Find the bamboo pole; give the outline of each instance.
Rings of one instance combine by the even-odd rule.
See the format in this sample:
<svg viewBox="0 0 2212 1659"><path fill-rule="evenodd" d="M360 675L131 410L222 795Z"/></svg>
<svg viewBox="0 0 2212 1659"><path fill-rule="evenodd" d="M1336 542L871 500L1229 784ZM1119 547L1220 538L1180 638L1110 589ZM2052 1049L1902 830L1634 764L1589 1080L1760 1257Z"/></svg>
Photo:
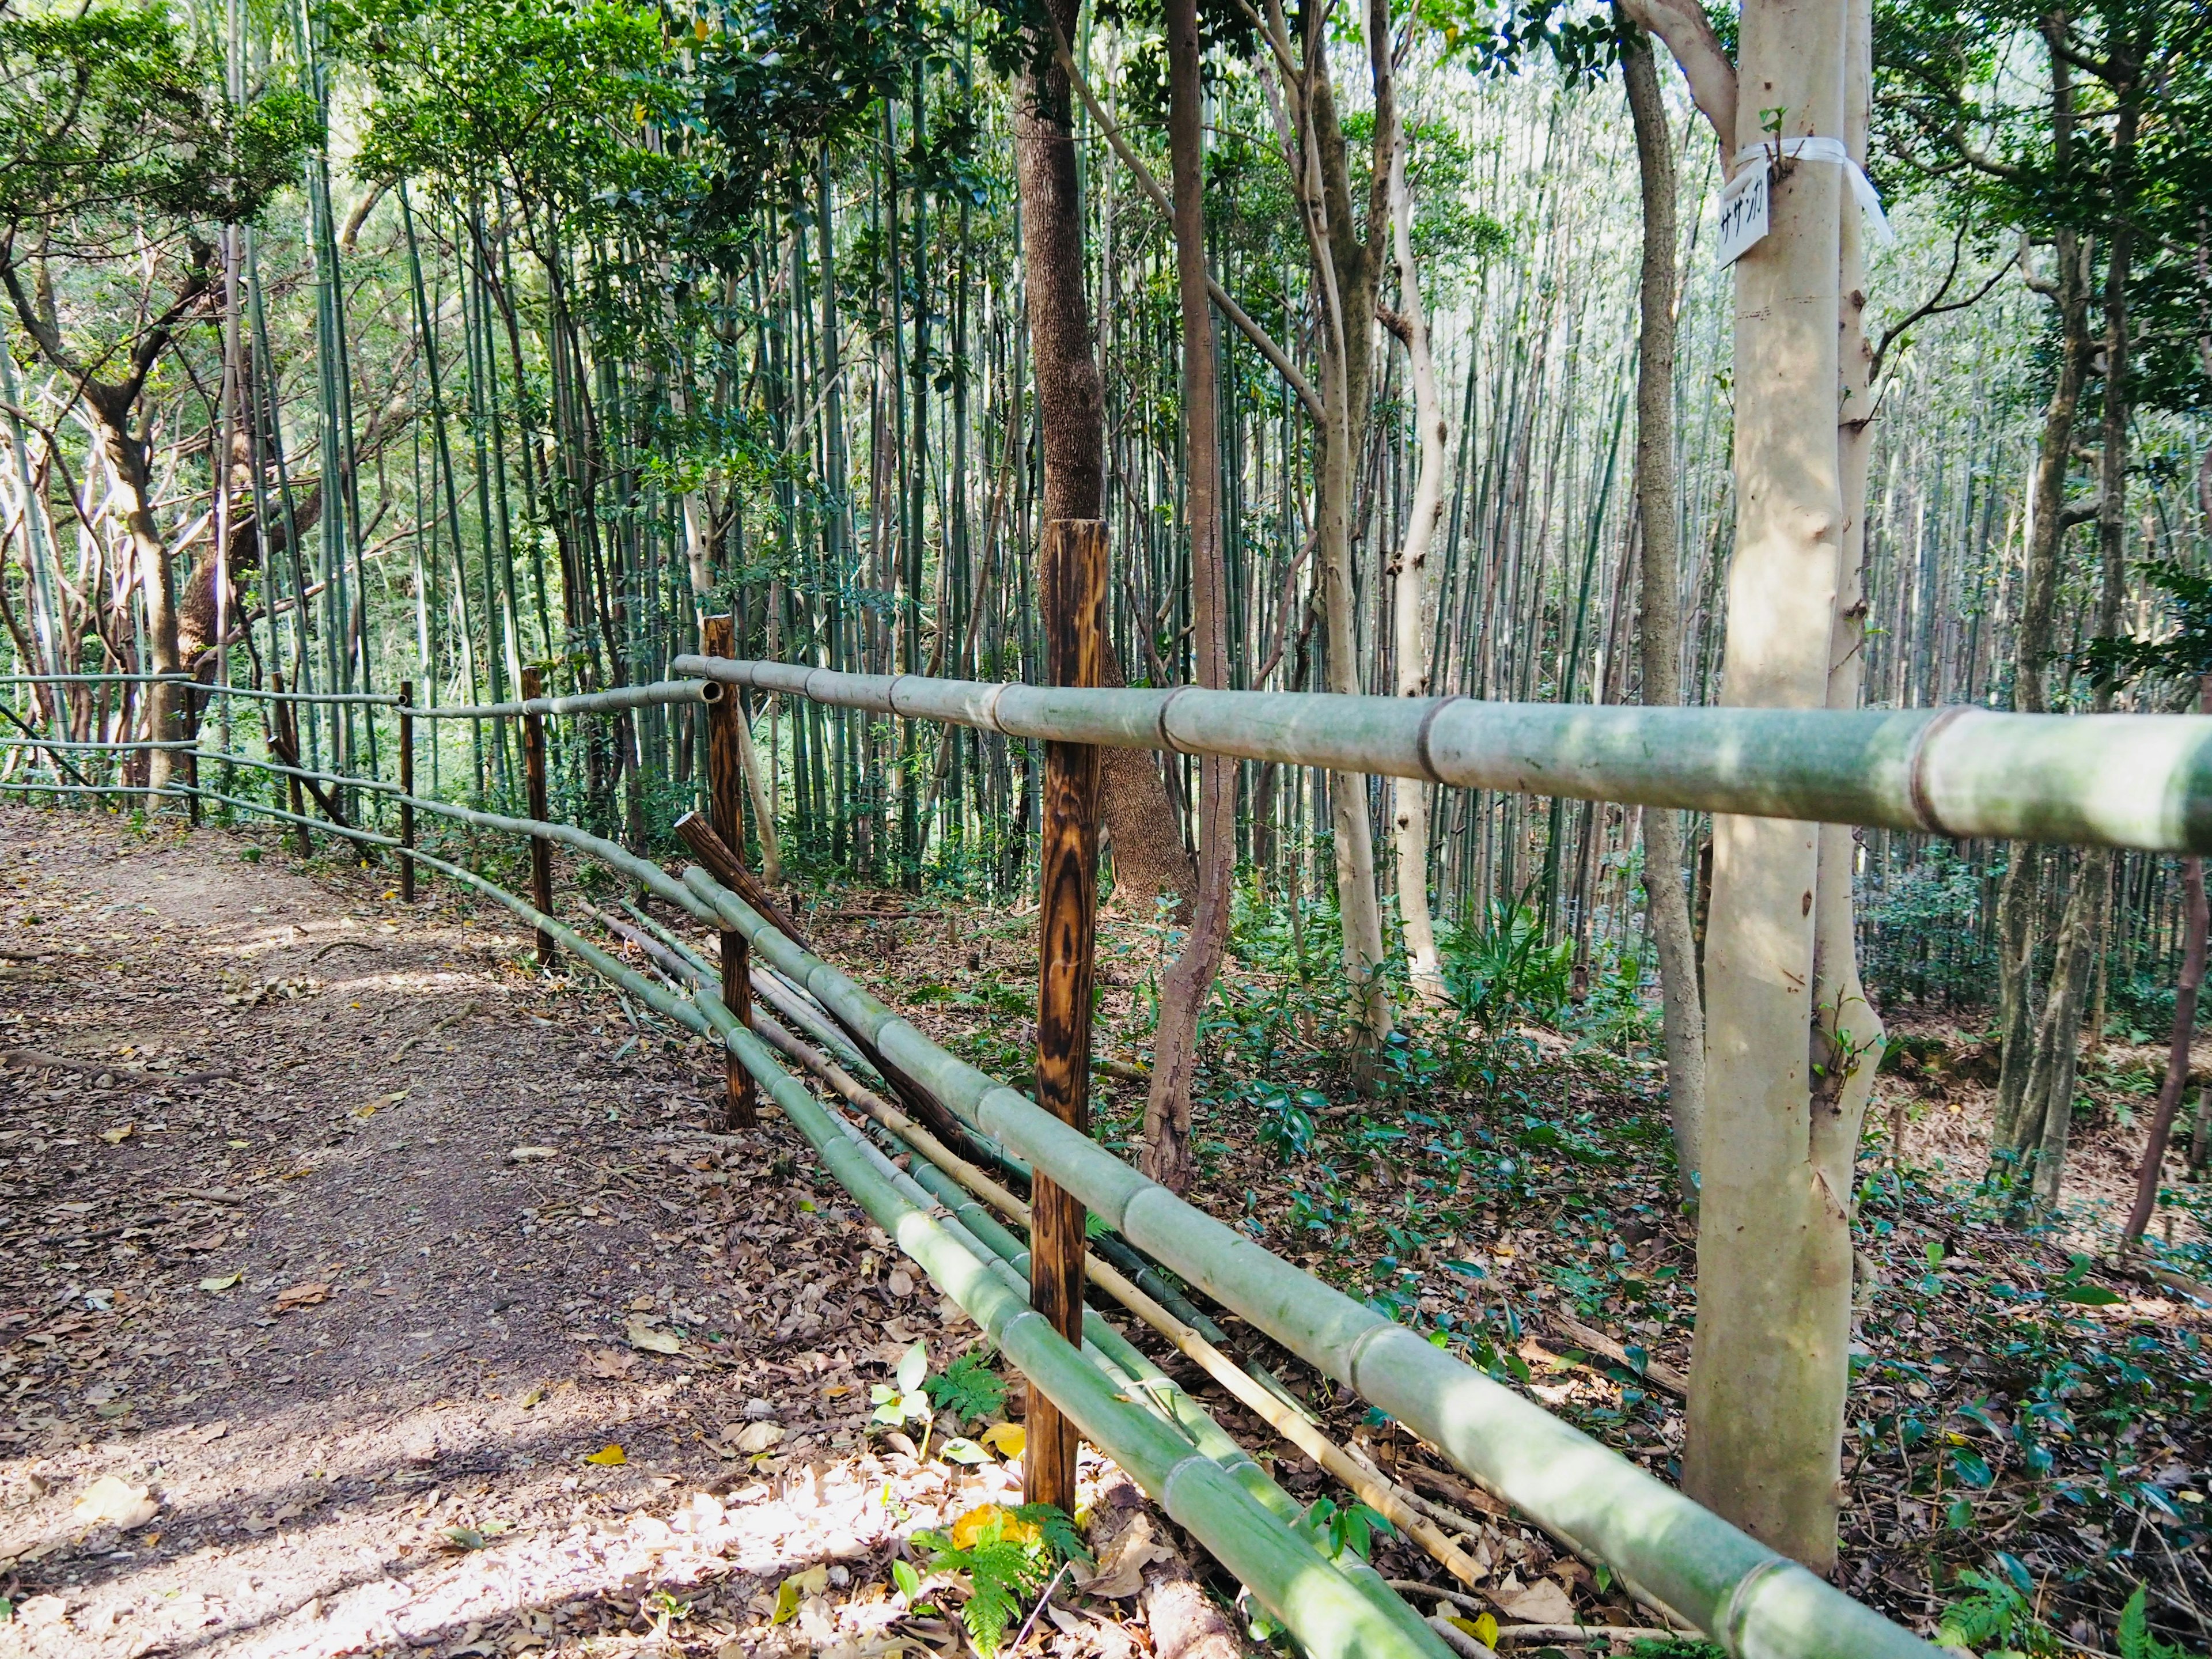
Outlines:
<svg viewBox="0 0 2212 1659"><path fill-rule="evenodd" d="M1863 824L1934 835L2131 847L2154 851L2212 852L2212 716L2172 714L2022 715L1954 705L1942 709L1876 710L1588 706L1174 689L1080 691L1040 686L843 674L795 665L678 657L671 671L886 714L949 720L1014 738L1205 752L1492 790L1769 817Z"/></svg>
<svg viewBox="0 0 2212 1659"><path fill-rule="evenodd" d="M575 696L542 697L524 701L445 707L410 707L406 712L417 718L437 720L480 720L620 713L641 708L693 702L711 703L716 701L720 691L705 691L697 679L659 682Z"/></svg>

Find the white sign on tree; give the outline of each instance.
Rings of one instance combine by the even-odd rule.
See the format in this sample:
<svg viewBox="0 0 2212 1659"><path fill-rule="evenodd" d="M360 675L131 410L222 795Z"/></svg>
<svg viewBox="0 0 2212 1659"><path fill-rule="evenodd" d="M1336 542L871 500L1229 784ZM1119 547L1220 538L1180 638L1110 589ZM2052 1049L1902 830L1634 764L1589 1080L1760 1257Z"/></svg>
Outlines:
<svg viewBox="0 0 2212 1659"><path fill-rule="evenodd" d="M1764 153L1741 167L1725 185L1719 199L1718 262L1723 268L1733 263L1767 234L1770 222L1769 167Z"/></svg>

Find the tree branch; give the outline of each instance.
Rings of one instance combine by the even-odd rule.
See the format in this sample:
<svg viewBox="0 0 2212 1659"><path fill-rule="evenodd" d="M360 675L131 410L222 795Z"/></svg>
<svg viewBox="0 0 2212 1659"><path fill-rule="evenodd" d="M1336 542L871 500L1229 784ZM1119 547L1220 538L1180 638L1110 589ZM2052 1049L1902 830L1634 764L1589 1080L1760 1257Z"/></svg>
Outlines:
<svg viewBox="0 0 2212 1659"><path fill-rule="evenodd" d="M1972 295L1960 301L1944 302L1957 276L1963 252L1963 243L1968 227L1962 222L1954 247L1951 264L1941 286L1929 299L1885 331L1872 356L1869 376L1870 383L1880 380L1883 363L1893 346L1903 339L1911 329L1927 318L1970 307L1985 297L2019 260L2017 251L2007 258Z"/></svg>
<svg viewBox="0 0 2212 1659"><path fill-rule="evenodd" d="M1164 190L1127 143L1119 129L1106 115L1063 40L1055 46L1055 58L1092 118L1113 149L1164 217L1172 220L1172 207ZM1237 304L1210 274L1206 282L1208 295L1226 319L1245 336L1285 380L1315 420L1322 418L1325 410L1318 393L1262 327Z"/></svg>
<svg viewBox="0 0 2212 1659"><path fill-rule="evenodd" d="M1687 81L1693 101L1710 123L1718 141L1724 174L1734 173L1738 95L1737 72L1701 6L1693 0L1623 0L1623 9L1634 23L1659 38L1668 47Z"/></svg>

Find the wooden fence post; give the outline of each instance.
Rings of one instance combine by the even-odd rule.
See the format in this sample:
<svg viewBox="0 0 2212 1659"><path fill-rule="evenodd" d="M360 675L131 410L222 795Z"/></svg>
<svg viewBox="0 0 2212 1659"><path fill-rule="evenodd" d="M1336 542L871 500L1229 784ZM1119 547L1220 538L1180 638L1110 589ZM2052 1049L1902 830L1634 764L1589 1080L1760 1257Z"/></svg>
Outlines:
<svg viewBox="0 0 2212 1659"><path fill-rule="evenodd" d="M1079 1131L1089 1132L1089 1081L1097 894L1098 756L1093 745L1047 743L1041 851L1040 972L1036 1081L1039 1104ZM1107 566L1105 526L1101 521L1055 520L1047 525L1041 563L1047 682L1056 685L1095 688L1102 684ZM1039 1173L1033 1178L1030 1304L1072 1342L1081 1343L1085 1209L1075 1197ZM1031 1387L1028 1397L1024 1462L1025 1497L1073 1513L1076 1504L1076 1455L1079 1436L1042 1392Z"/></svg>
<svg viewBox="0 0 2212 1659"><path fill-rule="evenodd" d="M523 716L523 741L528 816L541 822L549 817L544 716L532 712ZM550 843L542 836L531 837L532 903L543 915L550 915L552 907L552 881ZM527 666L521 671L520 690L525 702L542 696L542 678L539 670ZM537 957L540 967L551 966L556 953L553 935L540 928L536 934Z"/></svg>
<svg viewBox="0 0 2212 1659"><path fill-rule="evenodd" d="M705 707L708 725L708 823L733 854L744 847L741 799L745 788L742 744L744 713L734 687L724 687L724 696ZM743 933L726 928L720 932L723 1002L742 1024L750 1026L751 999L748 943ZM726 1052L726 1128L732 1130L753 1127L757 1121L757 1084L734 1055ZM734 617L726 614L702 618L702 646L704 655L735 657Z"/></svg>
<svg viewBox="0 0 2212 1659"><path fill-rule="evenodd" d="M413 682L403 680L398 688L400 704L398 714L398 779L403 798L399 806L400 872L400 892L403 903L412 904L416 899L416 866L410 854L415 844L414 809L405 798L414 794L413 764Z"/></svg>
<svg viewBox="0 0 2212 1659"><path fill-rule="evenodd" d="M282 700L274 706L274 722L285 752L279 757L296 770L304 765L299 738L295 703ZM294 817L297 853L303 859L312 855L313 845L305 815L306 800L301 779L287 775L287 804ZM295 693L302 681L303 667L296 666L291 687ZM283 690L280 673L276 678L277 690Z"/></svg>
<svg viewBox="0 0 2212 1659"><path fill-rule="evenodd" d="M185 784L190 793L187 796L188 823L195 829L203 823L203 802L199 793L198 752L196 747L184 751ZM196 686L185 689L186 703L193 734L197 740L204 708L200 690Z"/></svg>

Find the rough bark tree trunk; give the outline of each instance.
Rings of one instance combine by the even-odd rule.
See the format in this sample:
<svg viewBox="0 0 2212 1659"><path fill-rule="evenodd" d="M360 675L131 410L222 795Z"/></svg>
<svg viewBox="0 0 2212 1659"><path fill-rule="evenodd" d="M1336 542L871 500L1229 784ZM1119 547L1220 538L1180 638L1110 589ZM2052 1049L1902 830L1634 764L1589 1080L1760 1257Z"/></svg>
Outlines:
<svg viewBox="0 0 2212 1659"><path fill-rule="evenodd" d="M1084 288L1083 228L1073 130L1072 83L1054 58L1054 40L1032 37L1024 42L1025 63L1016 77L1014 132L1029 325L1044 477L1039 521L1100 519L1103 511L1103 401ZM1107 748L1100 757L1101 815L1112 841L1116 906L1148 920L1160 895L1175 891L1187 902L1196 888L1190 860L1177 835L1157 760L1147 751ZM1079 8L1075 0L1047 0L1046 9L1060 38L1073 41ZM1121 685L1124 676L1109 641L1103 671L1105 685Z"/></svg>
<svg viewBox="0 0 2212 1659"><path fill-rule="evenodd" d="M1200 52L1196 0L1167 0L1165 13L1170 73L1173 211L1182 343L1187 519L1189 525L1193 629L1198 684L1225 690L1228 684L1226 584L1219 526L1219 459L1215 343L1207 287L1204 212ZM1199 810L1199 890L1184 946L1164 977L1146 1115L1145 1172L1173 1192L1185 1190L1192 1175L1189 1134L1199 1018L1218 970L1227 933L1235 860L1235 761L1210 753L1202 757Z"/></svg>
<svg viewBox="0 0 2212 1659"><path fill-rule="evenodd" d="M2123 1237L2130 1243L2142 1239L2155 1208L2168 1142L2188 1078L2198 995L2203 975L2207 948L2208 910L2203 860L2193 856L2182 860L2185 897L2185 957L2176 986L2175 1010L2169 1045L2168 1070L2162 1085L2137 1176L2136 1193ZM2203 700L2212 705L2212 696Z"/></svg>
<svg viewBox="0 0 2212 1659"><path fill-rule="evenodd" d="M145 604L148 671L157 675L179 675L184 670L179 635L176 588L167 544L155 521L151 505L152 487L143 447L130 427L131 407L136 401L135 389L126 399L94 382L87 384L84 393L93 410L118 493L119 508L131 541ZM175 684L157 682L146 687L149 739L158 743L183 736L184 692ZM156 748L149 751L147 784L154 789L167 788L174 775L176 750Z"/></svg>
<svg viewBox="0 0 2212 1659"><path fill-rule="evenodd" d="M1649 706L1680 703L1679 544L1673 415L1675 338L1676 181L1672 136L1649 40L1624 19L1620 27L1624 80L1636 133L1643 211L1637 407L1636 489L1641 542L1638 608L1642 701ZM1657 956L1674 1144L1685 1196L1694 1196L1705 1095L1705 1017L1684 877L1683 841L1680 813L1653 807L1642 814L1647 920Z"/></svg>

